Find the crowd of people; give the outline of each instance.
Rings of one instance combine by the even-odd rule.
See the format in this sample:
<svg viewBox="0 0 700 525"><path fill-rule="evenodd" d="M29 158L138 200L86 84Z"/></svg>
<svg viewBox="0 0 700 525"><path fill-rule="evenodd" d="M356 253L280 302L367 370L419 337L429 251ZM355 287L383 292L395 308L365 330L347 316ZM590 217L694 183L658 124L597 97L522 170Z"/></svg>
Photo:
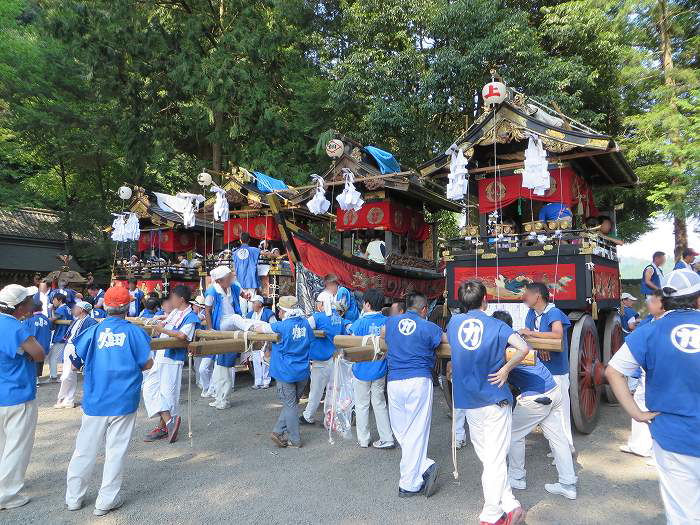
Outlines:
<svg viewBox="0 0 700 525"><path fill-rule="evenodd" d="M0 509L15 508L29 502L22 492L37 421L36 391L40 365L49 360L49 381L58 381L58 362L63 362L56 408L76 407L77 371L83 371L82 420L66 475L66 505L69 510L81 509L100 447L105 446L105 464L94 513L101 516L121 506L122 469L142 396L147 417L156 423L143 440L175 443L180 429L180 389L187 351L184 347L151 351L151 339L141 327L124 319L139 316L153 326L152 337L192 341L198 328L278 334L276 343L255 343L249 348L254 370L254 390L269 388L273 378L282 409L269 437L276 446L287 449L302 447L301 425L316 425L318 409L334 368L335 335L382 336L388 348L385 359L356 363L352 367L358 447L384 449L401 448L398 485L398 497L432 496L438 487L438 465L427 455L433 404L433 376L438 346L448 343L453 353L449 373L452 382L455 449L465 446L467 433L482 466L483 507L478 523L506 525L523 523L526 515L513 490L526 490L525 437L538 425L548 441L559 479L542 487L549 493L576 500L577 484L569 409L568 317L551 302L545 283L527 283L522 299L529 309L524 328L514 332L510 315L503 310L487 315L486 287L478 280L462 282L457 293L462 312L453 314L445 330L428 320L428 299L417 292L390 306L380 290L368 288L360 301L332 275L326 275L313 312L303 312L295 296L280 296L275 311L264 305L257 268L259 250L244 241L233 254L234 265L222 265L210 270L211 283L201 297L193 297L189 286L174 286L165 300L141 292L134 282L103 291L92 285L85 300L62 283L52 290L10 285L0 290L0 323L6 335L0 343ZM700 517L700 411L697 379L700 369L700 275L683 267L666 276L650 276L649 318L636 324L628 311L635 297L623 295L626 341L610 362L606 375L620 403L633 419L632 432L624 451L652 457L659 472L662 496L670 524L691 523ZM226 410L234 384L238 354L225 353L204 357L195 364L201 394L217 410ZM541 352L534 366L521 363L530 350L524 335L562 341L562 352ZM308 402L301 412L299 402L308 385ZM370 406L374 413L377 440L370 422ZM656 258L653 274L664 262ZM323 337L315 337L314 330L323 330Z"/></svg>

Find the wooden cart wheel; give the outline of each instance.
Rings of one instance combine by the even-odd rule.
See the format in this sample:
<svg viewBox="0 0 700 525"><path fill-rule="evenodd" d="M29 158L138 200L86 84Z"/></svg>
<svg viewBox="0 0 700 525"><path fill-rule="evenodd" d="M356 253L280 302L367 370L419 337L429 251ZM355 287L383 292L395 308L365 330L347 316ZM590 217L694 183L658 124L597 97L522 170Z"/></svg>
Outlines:
<svg viewBox="0 0 700 525"><path fill-rule="evenodd" d="M603 362L606 366L617 350L621 347L624 342L624 337L622 327L621 317L617 311L611 311L607 316L605 321L603 343ZM605 385L604 389L608 403L616 404L618 402L610 386Z"/></svg>
<svg viewBox="0 0 700 525"><path fill-rule="evenodd" d="M576 429L583 434L591 434L597 423L602 389L600 385L596 385L595 377L596 369L601 367L598 336L595 323L589 314L584 314L575 324L573 328L569 354L571 412Z"/></svg>

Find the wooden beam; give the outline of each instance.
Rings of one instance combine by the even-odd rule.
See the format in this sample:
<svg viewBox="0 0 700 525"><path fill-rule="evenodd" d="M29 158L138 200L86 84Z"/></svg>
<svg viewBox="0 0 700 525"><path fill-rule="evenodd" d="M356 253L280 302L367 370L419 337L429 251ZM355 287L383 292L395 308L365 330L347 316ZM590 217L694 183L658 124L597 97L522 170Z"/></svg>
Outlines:
<svg viewBox="0 0 700 525"><path fill-rule="evenodd" d="M197 338L201 339L210 340L235 339L239 339L243 342L243 331L230 331L208 330L196 330L195 334ZM247 332L247 339L251 342L279 342L279 335L275 333L269 334L270 333ZM314 330L314 337L321 338L325 337L325 331L321 330Z"/></svg>
<svg viewBox="0 0 700 525"><path fill-rule="evenodd" d="M561 340L540 338L529 336L524 336L525 341L534 349L552 352L563 352L562 347ZM334 337L334 343L337 348L341 349L362 347L373 350L372 341L368 338L364 346L362 342L364 338L360 336L339 335ZM451 356L451 350L448 343L443 343L437 348L437 353L442 356L447 357ZM380 337L379 342L379 347L382 352L386 352L388 348L384 339Z"/></svg>

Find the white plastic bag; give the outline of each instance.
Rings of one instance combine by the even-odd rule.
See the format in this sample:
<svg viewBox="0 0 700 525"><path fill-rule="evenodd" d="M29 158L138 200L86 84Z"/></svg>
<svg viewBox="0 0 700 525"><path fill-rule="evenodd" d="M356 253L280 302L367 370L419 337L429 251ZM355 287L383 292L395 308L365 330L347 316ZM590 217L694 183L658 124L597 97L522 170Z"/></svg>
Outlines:
<svg viewBox="0 0 700 525"><path fill-rule="evenodd" d="M353 364L337 356L334 361L333 370L327 386L324 407L324 426L328 431L329 443L334 444L332 433L337 433L345 439L352 439L352 416L354 405L354 395L352 365Z"/></svg>

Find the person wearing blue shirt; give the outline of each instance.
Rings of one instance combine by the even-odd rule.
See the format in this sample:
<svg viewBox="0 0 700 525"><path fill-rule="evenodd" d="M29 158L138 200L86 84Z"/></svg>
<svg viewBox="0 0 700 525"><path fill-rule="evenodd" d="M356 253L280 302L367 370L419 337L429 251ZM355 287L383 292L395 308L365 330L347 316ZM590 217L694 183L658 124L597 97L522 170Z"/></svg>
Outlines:
<svg viewBox="0 0 700 525"><path fill-rule="evenodd" d="M343 333L343 319L338 315L333 297L328 291L323 291L318 296L316 302L316 312L307 319L312 329L325 331L325 337L321 338L312 337L310 351L311 367L311 375L310 390L306 407L304 411L299 418L300 423L310 425L315 423L315 414L320 403L321 398L333 371L333 358L335 351L333 340L335 336Z"/></svg>
<svg viewBox="0 0 700 525"><path fill-rule="evenodd" d="M242 328L240 321L242 319L241 298L245 295L234 281L235 275L229 267L222 265L211 270L210 275L213 283L205 292L205 311L207 326L214 330L228 331ZM235 363L240 354L237 353L216 354L214 367L211 380L214 384L215 398L209 405L214 408L222 410L230 406L228 398L235 381Z"/></svg>
<svg viewBox="0 0 700 525"><path fill-rule="evenodd" d="M0 510L21 507L29 502L29 498L20 493L24 486L24 479L33 447L37 417L36 394L36 363L44 359L44 351L30 330L18 320L32 313L34 300L33 296L37 291L36 287L26 288L15 283L0 289L0 362L0 427L4 436L0 440Z"/></svg>
<svg viewBox="0 0 700 525"><path fill-rule="evenodd" d="M94 515L101 516L120 507L123 502L119 497L122 480L123 463L134 427L141 391L143 372L149 370L153 364L151 357L150 338L143 329L124 320L132 298L126 288L119 286L107 289L103 302L109 316L101 323L96 323L74 338L76 366L83 365L83 415L74 450L67 471L67 483L65 500L68 510L76 511L82 508L99 450L104 442L105 452L102 481L95 503Z"/></svg>
<svg viewBox="0 0 700 525"><path fill-rule="evenodd" d="M93 312L95 308L96 309L103 309L104 297L105 291L93 283L87 287L88 294L90 297L91 301L90 301L93 306Z"/></svg>
<svg viewBox="0 0 700 525"><path fill-rule="evenodd" d="M43 373L44 359L49 353L51 345L51 334L50 321L43 313L43 305L34 295L33 314L22 322L23 324L36 339L41 346L44 352L44 356L41 360L36 362L37 378L37 385L39 385L39 378Z"/></svg>
<svg viewBox="0 0 700 525"><path fill-rule="evenodd" d="M69 324L57 324L56 321L73 321L71 310L65 303L65 297L61 294L57 293L53 295L52 302L53 308L50 320L53 328L51 349L48 356L50 377L49 382L58 382L57 368L58 362L63 360L65 343L64 339L68 330Z"/></svg>
<svg viewBox="0 0 700 525"><path fill-rule="evenodd" d="M251 352L251 358L253 363L254 373L254 383L251 388L255 390L269 388L271 380L269 369L269 362L266 363L265 354L269 349L269 343L263 343L263 344L257 343L261 347ZM264 301L261 295L254 295L251 300L252 308L248 313L246 317L254 321L260 321L268 323L273 323L277 320L272 310L264 306Z"/></svg>
<svg viewBox="0 0 700 525"><path fill-rule="evenodd" d="M76 337L85 330L97 322L88 315L93 306L85 301L78 301L74 307L72 313L74 317L64 338L65 343L61 378L61 385L54 408L73 408L76 406L75 401L75 396L77 388L77 373L71 363L70 357L74 352L74 346L73 342Z"/></svg>
<svg viewBox="0 0 700 525"><path fill-rule="evenodd" d="M545 205L540 209L538 216L538 220L543 221L548 221L561 219L567 217L572 218L572 213L570 209L562 203L553 202Z"/></svg>
<svg viewBox="0 0 700 525"><path fill-rule="evenodd" d="M141 311L138 317L146 319L151 319L155 317L160 304L158 300L153 298L147 298L144 304L144 308Z"/></svg>
<svg viewBox="0 0 700 525"><path fill-rule="evenodd" d="M143 291L137 288L138 283L136 279L129 279L128 284L128 289L132 298L130 305L129 303L128 317L138 317L140 314L143 307L144 299L145 295Z"/></svg>
<svg viewBox="0 0 700 525"><path fill-rule="evenodd" d="M353 374L353 385L355 396L356 432L358 443L363 448L369 447L371 439L369 419L370 402L373 408L379 439L371 444L378 449L390 449L395 448L395 444L391 429L385 395L387 364L384 358L372 361L355 363L352 368ZM385 300L383 294L378 289L369 289L364 292L362 315L347 328L348 333L357 336L379 336L387 318L381 312Z"/></svg>
<svg viewBox="0 0 700 525"><path fill-rule="evenodd" d="M426 319L428 311L427 299L423 294L417 293L409 297L406 314L388 317L383 328L387 349L387 388L390 420L393 433L401 448L399 497L410 497L422 494L429 498L435 491L438 467L427 455L432 409L433 387L432 373L435 363L435 352L442 340L442 329Z"/></svg>
<svg viewBox="0 0 700 525"><path fill-rule="evenodd" d="M666 261L666 257L665 253L661 251L656 251L652 257L652 263L646 266L643 271L640 288L643 295L648 298L656 289L660 289L664 274L662 268Z"/></svg>
<svg viewBox="0 0 700 525"><path fill-rule="evenodd" d="M64 279L59 279L58 283L58 287L50 290L48 298L51 303L55 295L59 294L64 297L64 303L71 309L75 304L77 299L76 297L76 293L73 289L68 287L68 281Z"/></svg>
<svg viewBox="0 0 700 525"><path fill-rule="evenodd" d="M169 444L176 441L181 422L179 414L179 402L182 373L187 352L185 347L156 350L154 365L144 378L143 389L144 404L149 418L158 417L158 425L145 436L144 441L151 442L168 437ZM190 305L191 289L183 284L173 287L170 297L173 310L162 324L153 325L152 337L173 338L190 343L194 338L196 326L200 321Z"/></svg>
<svg viewBox="0 0 700 525"><path fill-rule="evenodd" d="M242 232L240 237L241 245L233 254L233 260L237 276L241 287L244 293L251 297L255 295L260 285L258 274L258 263L260 256L260 248L249 246L250 236L247 232ZM247 300L242 302L243 315L246 315L252 306Z"/></svg>
<svg viewBox="0 0 700 525"><path fill-rule="evenodd" d="M626 292L621 295L621 302L622 310L621 321L623 333L625 337L634 330L639 320L640 316L636 310L632 307L637 298Z"/></svg>
<svg viewBox="0 0 700 525"><path fill-rule="evenodd" d="M562 341L562 352L551 352L539 351L538 356L551 373L556 383L560 386L562 397L562 415L564 428L572 453L575 453L571 426L570 403L569 389L570 385L568 352L569 348L568 331L571 324L567 316L550 302L548 286L539 282L527 283L523 295L523 302L530 308L525 319L525 328L520 330L520 334Z"/></svg>
<svg viewBox="0 0 700 525"><path fill-rule="evenodd" d="M301 448L301 437L299 427L298 403L310 376L309 366L311 342L314 338L313 330L306 319L303 311L298 308L298 302L295 296L281 296L278 303L280 321L269 324L257 323L254 327L255 331L263 333L277 333L281 340L271 346L270 374L276 381L277 394L282 404L282 410L271 434L272 441L280 448Z"/></svg>
<svg viewBox="0 0 700 525"><path fill-rule="evenodd" d="M461 304L463 313L452 316L447 327L447 338L451 347L453 408L465 409L471 443L483 466L482 487L485 502L479 517L480 523L521 523L525 514L520 504L513 495L508 480L506 460L510 443L513 398L507 383L508 376L527 354L530 347L507 324L486 314L487 303L485 286L480 280L468 280L458 287L458 298ZM510 359L506 361L506 349L510 345L517 351Z"/></svg>
<svg viewBox="0 0 700 525"><path fill-rule="evenodd" d="M352 322L359 318L359 310L354 295L346 288L339 285L338 278L335 274L329 274L325 276L324 281L325 291L329 292L333 297L335 301L341 308L343 318Z"/></svg>
<svg viewBox="0 0 700 525"><path fill-rule="evenodd" d="M700 522L700 380L700 277L695 272L681 269L671 272L663 282L663 307L666 313L658 319L639 328L629 335L610 361L606 370L606 378L621 406L636 421L649 424L653 442L653 450L668 524L677 525ZM638 366L646 373L646 411L640 410L628 389L626 378Z"/></svg>
<svg viewBox="0 0 700 525"><path fill-rule="evenodd" d="M558 473L558 483L544 485L545 490L551 493L561 495L569 499L576 499L577 493L576 488L577 478L575 474L572 456L565 435L561 419L561 392L548 369L537 359L534 365L518 365L509 374L508 382L520 392L512 415L511 440L508 455L508 467L509 483L512 489L526 490L525 449L525 437L539 424L553 452L554 460ZM512 318L507 311L494 311L491 317L501 320L512 328Z"/></svg>
<svg viewBox="0 0 700 525"><path fill-rule="evenodd" d="M682 251L680 259L676 262L674 266L674 270L682 269L691 270L692 272L693 268L692 265L695 259L699 254L691 248L687 248Z"/></svg>

